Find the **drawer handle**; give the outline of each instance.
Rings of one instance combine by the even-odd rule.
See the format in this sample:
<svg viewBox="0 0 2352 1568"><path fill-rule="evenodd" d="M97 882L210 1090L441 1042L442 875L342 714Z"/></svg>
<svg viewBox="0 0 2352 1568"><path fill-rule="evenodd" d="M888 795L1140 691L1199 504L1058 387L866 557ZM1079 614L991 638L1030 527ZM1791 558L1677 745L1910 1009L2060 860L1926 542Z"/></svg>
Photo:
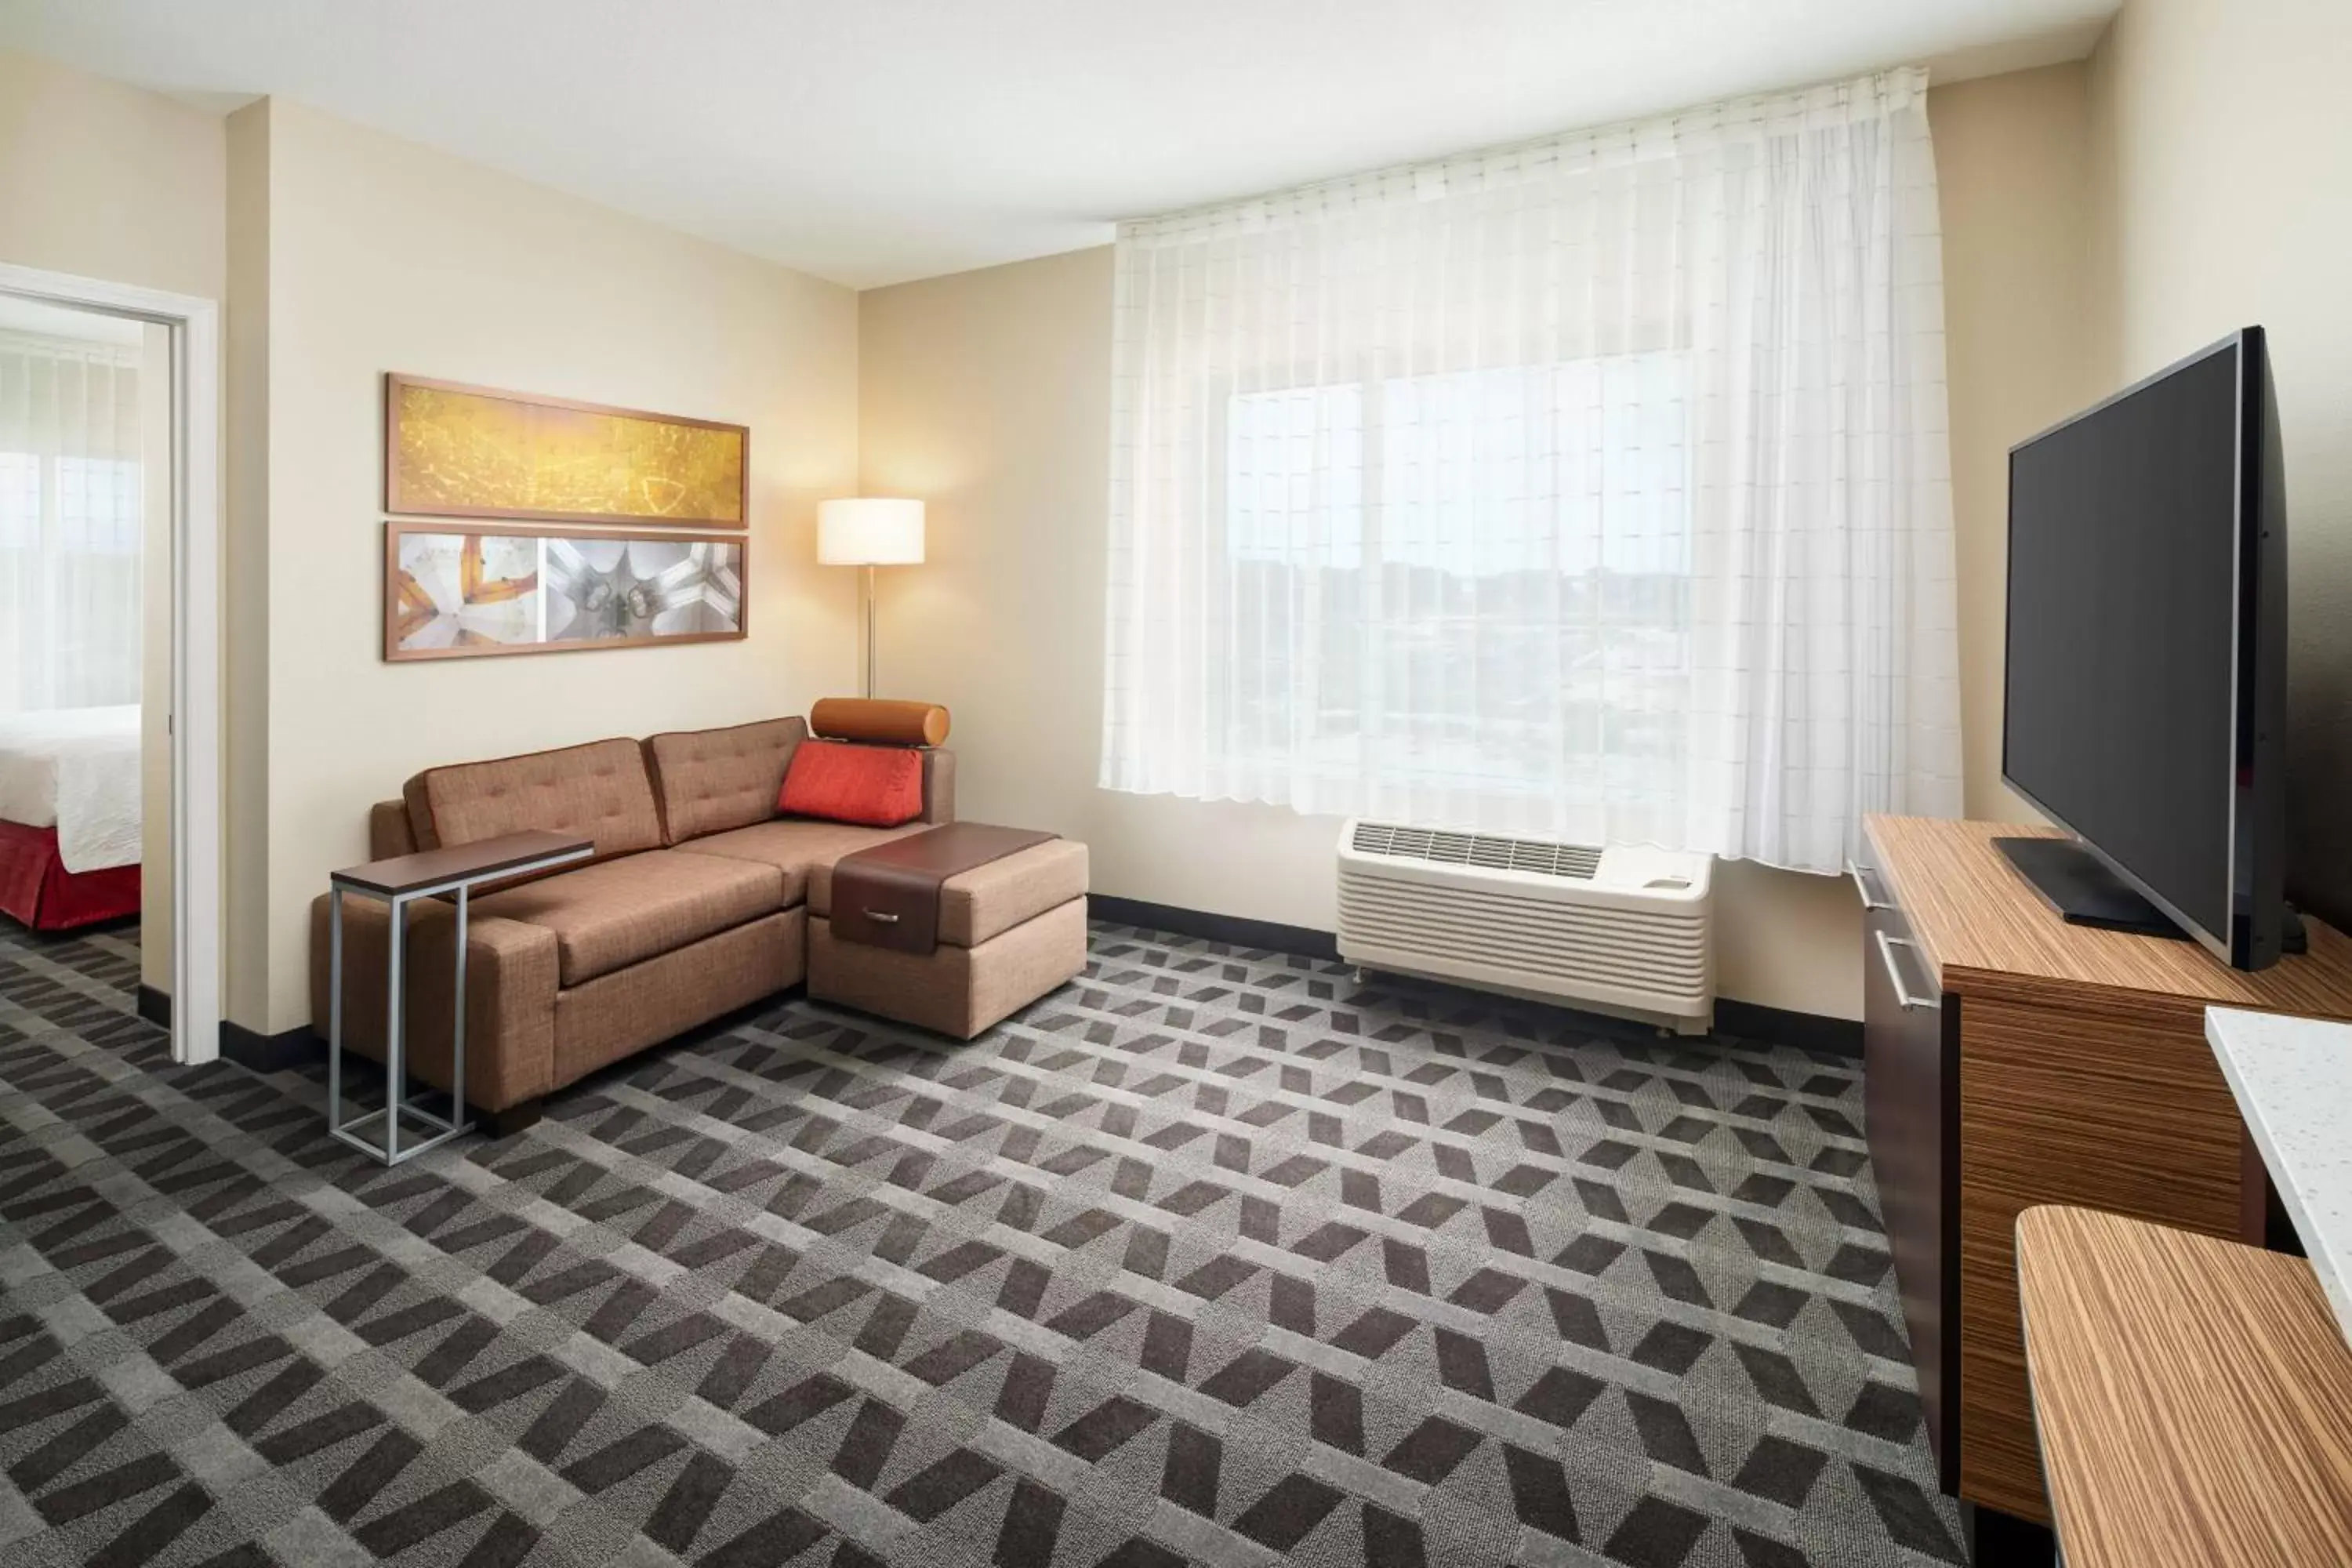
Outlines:
<svg viewBox="0 0 2352 1568"><path fill-rule="evenodd" d="M1891 937L1883 930L1874 933L1882 958L1899 1005L1904 1010L1916 1010L1934 1007L1937 1005L1934 999L1915 996L1907 990L1892 949L1898 946L1916 952L1916 944L1909 940Z"/></svg>
<svg viewBox="0 0 2352 1568"><path fill-rule="evenodd" d="M868 909L864 911L867 919L880 923L890 924L898 924L902 917L898 914Z"/></svg>
<svg viewBox="0 0 2352 1568"><path fill-rule="evenodd" d="M1847 872L1856 886L1864 909L1868 912L1894 907L1891 901L1874 898L1866 880L1866 868L1849 858L1846 864Z"/></svg>

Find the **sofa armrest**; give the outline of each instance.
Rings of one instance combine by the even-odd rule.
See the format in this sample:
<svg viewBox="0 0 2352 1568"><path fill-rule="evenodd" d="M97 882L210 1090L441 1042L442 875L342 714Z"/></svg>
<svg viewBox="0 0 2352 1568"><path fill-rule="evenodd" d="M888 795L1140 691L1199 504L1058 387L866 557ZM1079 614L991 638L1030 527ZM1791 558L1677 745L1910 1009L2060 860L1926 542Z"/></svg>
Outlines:
<svg viewBox="0 0 2352 1568"><path fill-rule="evenodd" d="M924 810L920 820L928 824L944 824L956 820L955 803L955 754L950 751L934 748L923 752L923 788Z"/></svg>
<svg viewBox="0 0 2352 1568"><path fill-rule="evenodd" d="M496 1111L546 1094L553 1086L554 1021L558 977L557 939L548 929L493 916L469 914L467 928L467 1100L482 1110ZM404 960L405 1061L411 1078L446 1090L452 1079L455 907L437 899L411 905ZM378 900L347 896L343 912L344 971L343 1042L346 1047L381 1062L384 1055L389 908ZM315 899L311 912L310 986L314 1030L324 1038L330 1020L330 894Z"/></svg>

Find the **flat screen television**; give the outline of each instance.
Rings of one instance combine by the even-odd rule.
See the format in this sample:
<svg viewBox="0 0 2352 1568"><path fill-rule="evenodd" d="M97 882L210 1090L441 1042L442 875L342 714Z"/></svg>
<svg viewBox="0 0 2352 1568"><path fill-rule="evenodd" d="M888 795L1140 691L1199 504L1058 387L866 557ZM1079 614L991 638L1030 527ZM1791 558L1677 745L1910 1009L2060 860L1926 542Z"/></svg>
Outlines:
<svg viewBox="0 0 2352 1568"><path fill-rule="evenodd" d="M2285 530L2279 430L2263 330L2251 326L2011 448L2002 777L2073 838L1998 840L2020 870L2072 921L2193 939L2238 969L2263 969L2293 946L2296 928L2284 900Z"/></svg>

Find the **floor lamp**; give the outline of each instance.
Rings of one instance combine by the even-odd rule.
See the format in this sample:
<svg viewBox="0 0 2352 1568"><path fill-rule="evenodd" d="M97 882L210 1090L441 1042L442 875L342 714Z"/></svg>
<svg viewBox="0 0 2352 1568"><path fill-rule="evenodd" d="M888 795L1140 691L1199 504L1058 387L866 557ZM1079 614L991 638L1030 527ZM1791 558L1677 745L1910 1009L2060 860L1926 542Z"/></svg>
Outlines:
<svg viewBox="0 0 2352 1568"><path fill-rule="evenodd" d="M862 566L864 570L864 692L868 699L875 695L875 566L919 563L924 560L925 503L916 500L861 498L821 501L818 519L818 560L824 564Z"/></svg>

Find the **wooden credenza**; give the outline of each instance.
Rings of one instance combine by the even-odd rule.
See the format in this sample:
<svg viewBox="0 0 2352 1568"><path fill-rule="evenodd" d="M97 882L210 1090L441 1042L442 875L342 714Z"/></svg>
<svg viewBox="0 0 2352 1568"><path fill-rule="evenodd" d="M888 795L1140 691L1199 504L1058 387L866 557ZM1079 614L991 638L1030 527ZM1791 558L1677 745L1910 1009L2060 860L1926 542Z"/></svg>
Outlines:
<svg viewBox="0 0 2352 1568"><path fill-rule="evenodd" d="M2310 952L2254 973L2233 971L2195 944L2067 925L1991 846L1996 837L2056 833L2015 825L1874 816L1867 824L1874 861L1855 870L1865 905L1865 1125L1930 1436L1945 1489L1982 1507L2044 1524L2051 1519L2035 1434L2021 1327L2014 1236L2021 1210L2053 1203L2097 1209L2228 1238L2261 1240L2265 1185L2235 1103L2202 1031L2208 1005L2352 1019L2352 939L2308 918Z"/></svg>

